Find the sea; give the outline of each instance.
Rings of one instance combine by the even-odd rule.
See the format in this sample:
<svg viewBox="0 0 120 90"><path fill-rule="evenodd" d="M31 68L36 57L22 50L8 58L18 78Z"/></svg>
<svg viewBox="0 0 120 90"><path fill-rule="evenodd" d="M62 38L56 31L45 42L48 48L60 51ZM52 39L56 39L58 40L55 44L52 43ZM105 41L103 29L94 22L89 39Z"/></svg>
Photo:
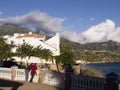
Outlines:
<svg viewBox="0 0 120 90"><path fill-rule="evenodd" d="M101 63L89 64L85 64L81 65L81 68L89 68L97 70L101 72L104 78L105 76L105 75L110 73L113 72L119 75L120 77L120 62L115 62L111 63Z"/></svg>

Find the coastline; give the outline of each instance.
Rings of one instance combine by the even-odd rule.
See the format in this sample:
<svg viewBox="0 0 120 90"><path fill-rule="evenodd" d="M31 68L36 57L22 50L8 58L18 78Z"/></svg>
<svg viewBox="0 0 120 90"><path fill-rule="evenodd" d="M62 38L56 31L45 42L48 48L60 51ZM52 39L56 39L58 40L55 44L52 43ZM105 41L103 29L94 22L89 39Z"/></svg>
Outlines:
<svg viewBox="0 0 120 90"><path fill-rule="evenodd" d="M120 62L107 62L101 63L95 62L97 63L90 63L82 64L81 63L80 68L84 69L85 68L89 68L97 70L102 72L103 76L104 76L109 73L113 72L119 75L120 75Z"/></svg>
<svg viewBox="0 0 120 90"><path fill-rule="evenodd" d="M120 62L111 61L107 61L97 62L87 62L83 61L79 64L81 65L88 64L97 64L110 63L120 63Z"/></svg>

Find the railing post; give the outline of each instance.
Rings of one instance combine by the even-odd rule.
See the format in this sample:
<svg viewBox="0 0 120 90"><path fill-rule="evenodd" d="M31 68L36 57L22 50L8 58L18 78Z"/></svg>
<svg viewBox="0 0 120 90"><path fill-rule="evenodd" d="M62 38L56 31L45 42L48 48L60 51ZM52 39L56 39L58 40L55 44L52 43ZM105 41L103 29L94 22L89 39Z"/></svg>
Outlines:
<svg viewBox="0 0 120 90"><path fill-rule="evenodd" d="M80 65L79 64L75 64L73 67L75 75L76 74L80 74Z"/></svg>
<svg viewBox="0 0 120 90"><path fill-rule="evenodd" d="M16 76L16 72L15 68L11 68L11 79L14 80Z"/></svg>
<svg viewBox="0 0 120 90"><path fill-rule="evenodd" d="M71 77L74 72L74 71L70 64L69 64L67 68L65 70L65 90L70 90L71 88L72 81L72 77Z"/></svg>
<svg viewBox="0 0 120 90"><path fill-rule="evenodd" d="M44 70L40 70L39 73L39 79L38 83L42 83L44 81L45 77L45 71Z"/></svg>
<svg viewBox="0 0 120 90"><path fill-rule="evenodd" d="M107 73L106 77L105 90L119 90L119 81L118 83L119 79L119 75L115 74L117 73L112 72L108 74Z"/></svg>

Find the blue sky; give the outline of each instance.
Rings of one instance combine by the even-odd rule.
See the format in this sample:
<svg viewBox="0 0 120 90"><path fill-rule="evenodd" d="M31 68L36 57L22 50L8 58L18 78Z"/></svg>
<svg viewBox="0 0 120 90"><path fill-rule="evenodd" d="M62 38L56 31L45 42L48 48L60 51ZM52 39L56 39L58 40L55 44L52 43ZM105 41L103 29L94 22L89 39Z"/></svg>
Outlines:
<svg viewBox="0 0 120 90"><path fill-rule="evenodd" d="M120 36L119 34L120 30L116 29L120 26L120 16L119 12L120 8L120 0L1 0L0 3L0 22L4 23L8 22L12 22L11 23L17 20L16 17L20 19L19 20L23 18L23 16L30 14L30 13L34 13L34 17L36 12L39 18L39 14L41 18L41 15L47 17L52 23L53 21L52 26L48 26L48 22L46 27L41 28L44 29L48 29L45 31L49 31L51 29L53 29L53 30L50 31L55 31L54 29L59 29L58 30L58 31L62 31L62 36L63 36L73 41L75 40L77 42L84 42L85 39L87 43L88 42L91 41L91 42L100 41L98 40L103 41L108 40L112 38L111 35L107 36L106 36L107 32L106 31L103 33L106 33L105 35L101 34L105 37L89 40L89 36L86 35L86 33L92 31L90 30L93 26L100 27L100 26L103 27L99 24L107 23L106 24L110 23L114 24L115 24L115 28L113 24L114 29L118 36ZM32 26L30 26L31 24L31 23L26 23L24 24L29 24L29 28L30 27L35 27L33 28L42 29L37 27L39 26L41 22L37 25L35 25L38 21L34 21L34 25ZM25 16L23 21L17 22L13 24L17 24L21 25L21 23L25 22L29 22L28 21L28 17L26 16L27 20L27 21L26 21ZM72 37L66 35L65 33L69 34L73 34L73 35L75 38L73 40L71 39ZM117 36L117 39L113 39L116 41L120 41ZM99 28L96 29L100 32L98 29L101 29ZM63 31L67 31L65 32L63 34ZM29 15L29 19L31 15ZM57 21L57 25L55 24ZM115 31L110 30L113 32ZM30 21L34 19L29 20ZM44 21L45 23L46 21L46 20ZM110 21L112 22L109 23L109 22ZM97 32L94 30L93 30L93 31ZM42 19L37 19L40 20ZM42 23L43 26L43 21ZM81 39L76 39L79 38Z"/></svg>

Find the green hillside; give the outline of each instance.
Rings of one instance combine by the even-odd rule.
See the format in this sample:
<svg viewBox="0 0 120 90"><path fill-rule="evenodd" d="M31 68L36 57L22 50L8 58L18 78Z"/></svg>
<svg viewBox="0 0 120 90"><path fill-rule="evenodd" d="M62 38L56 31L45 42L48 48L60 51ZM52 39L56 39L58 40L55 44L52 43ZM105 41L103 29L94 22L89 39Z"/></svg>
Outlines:
<svg viewBox="0 0 120 90"><path fill-rule="evenodd" d="M118 42L112 41L102 42L98 43L100 42L96 43L98 42L94 43L90 43L82 44L70 41L62 38L61 41L61 43L65 43L69 45L72 49L73 50L75 55L76 55L76 60L82 60L88 62L86 61L91 62L120 62L120 43Z"/></svg>
<svg viewBox="0 0 120 90"><path fill-rule="evenodd" d="M77 60L81 60L93 62L109 61L111 62L113 61L117 62L120 61L120 42L111 41L110 39L110 41L102 42L90 43L82 44L70 41L66 39L62 38L61 39L61 43L65 43L69 45L72 49L74 53L76 56L76 58ZM0 35L13 35L15 33L26 33L32 31L30 30L29 30L26 28L11 24L7 23L8 24L1 25L0 28Z"/></svg>

